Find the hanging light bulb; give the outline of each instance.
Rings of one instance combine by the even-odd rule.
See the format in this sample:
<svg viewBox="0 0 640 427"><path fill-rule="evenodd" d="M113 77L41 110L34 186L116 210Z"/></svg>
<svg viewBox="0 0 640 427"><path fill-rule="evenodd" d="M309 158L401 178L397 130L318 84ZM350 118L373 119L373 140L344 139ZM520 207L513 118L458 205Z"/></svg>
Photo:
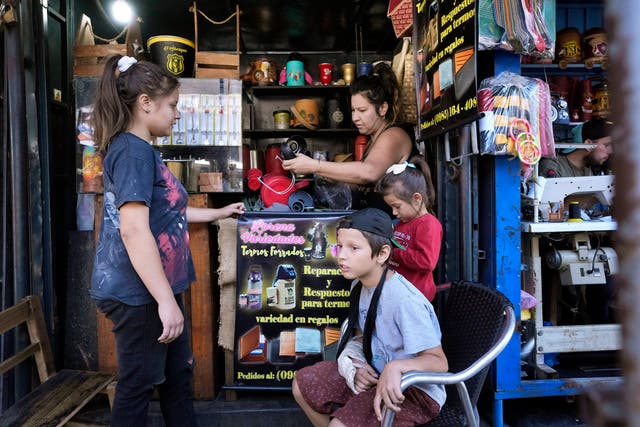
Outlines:
<svg viewBox="0 0 640 427"><path fill-rule="evenodd" d="M112 5L111 11L113 16L116 21L123 24L127 24L131 22L133 15L133 11L131 7L127 1L123 0L116 0Z"/></svg>

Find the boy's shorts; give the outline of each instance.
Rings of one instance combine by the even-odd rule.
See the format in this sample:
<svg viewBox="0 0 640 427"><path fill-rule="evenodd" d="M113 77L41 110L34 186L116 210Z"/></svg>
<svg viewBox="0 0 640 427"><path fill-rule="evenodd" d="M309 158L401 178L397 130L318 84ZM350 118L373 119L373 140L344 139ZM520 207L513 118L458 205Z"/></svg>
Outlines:
<svg viewBox="0 0 640 427"><path fill-rule="evenodd" d="M379 426L380 424L375 415L373 404L376 391L375 387L356 395L351 391L343 377L339 374L337 363L333 361L323 361L298 370L295 378L304 400L316 411L338 419L348 427ZM402 410L396 414L393 426L412 426L425 424L439 413L440 407L432 398L422 391L414 387L410 387L404 392L405 400L400 406Z"/></svg>

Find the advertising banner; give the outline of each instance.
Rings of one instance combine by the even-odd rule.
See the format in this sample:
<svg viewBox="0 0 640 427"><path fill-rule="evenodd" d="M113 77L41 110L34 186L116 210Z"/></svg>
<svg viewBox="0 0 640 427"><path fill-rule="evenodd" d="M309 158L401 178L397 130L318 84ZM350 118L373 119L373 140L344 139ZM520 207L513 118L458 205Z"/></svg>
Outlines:
<svg viewBox="0 0 640 427"><path fill-rule="evenodd" d="M338 222L346 216L338 213L325 214L315 213L247 213L239 218L238 223L236 312L234 366L234 386L239 387L290 387L296 370L322 360L335 360L341 324L348 314L349 306L350 282L342 277L336 258L336 229Z"/></svg>
<svg viewBox="0 0 640 427"><path fill-rule="evenodd" d="M427 139L468 123L476 119L478 115L477 104L476 61L477 54L476 31L477 16L475 0L414 0L414 28L413 35L414 57L416 61L416 71L415 75L417 92L420 135L421 140Z"/></svg>

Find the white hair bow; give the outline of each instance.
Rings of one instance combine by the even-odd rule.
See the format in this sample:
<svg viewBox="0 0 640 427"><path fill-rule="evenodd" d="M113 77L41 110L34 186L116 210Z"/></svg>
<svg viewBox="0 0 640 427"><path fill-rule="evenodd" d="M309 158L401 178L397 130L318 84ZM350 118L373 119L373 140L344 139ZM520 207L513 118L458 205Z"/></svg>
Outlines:
<svg viewBox="0 0 640 427"><path fill-rule="evenodd" d="M124 56L118 60L118 69L120 73L123 73L129 69L133 64L137 63L137 61L135 58L128 56Z"/></svg>

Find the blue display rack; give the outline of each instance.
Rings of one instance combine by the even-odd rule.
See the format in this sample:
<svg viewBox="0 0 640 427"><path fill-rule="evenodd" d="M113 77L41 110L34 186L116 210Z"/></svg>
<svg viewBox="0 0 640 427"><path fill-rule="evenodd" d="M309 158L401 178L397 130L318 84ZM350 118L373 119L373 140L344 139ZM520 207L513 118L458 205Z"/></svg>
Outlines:
<svg viewBox="0 0 640 427"><path fill-rule="evenodd" d="M514 305L516 313L520 313L521 263L520 200L520 164L503 156L497 156L491 159L489 167L484 171L480 192L491 196L489 212L484 213L484 222L490 229L483 232L482 246L486 249L486 266L480 273L483 282L494 286L508 297ZM503 400L527 398L576 395L591 387L622 382L622 377L589 377L522 380L521 375L521 335L516 332L508 346L496 360L491 378L493 382L493 426L500 427L504 425L503 416ZM566 1L557 3L557 28L577 27L581 32L593 27L602 27L604 23L604 2L580 2ZM495 76L504 71L508 71L520 74L521 70L519 56L506 52L496 52L494 62Z"/></svg>

